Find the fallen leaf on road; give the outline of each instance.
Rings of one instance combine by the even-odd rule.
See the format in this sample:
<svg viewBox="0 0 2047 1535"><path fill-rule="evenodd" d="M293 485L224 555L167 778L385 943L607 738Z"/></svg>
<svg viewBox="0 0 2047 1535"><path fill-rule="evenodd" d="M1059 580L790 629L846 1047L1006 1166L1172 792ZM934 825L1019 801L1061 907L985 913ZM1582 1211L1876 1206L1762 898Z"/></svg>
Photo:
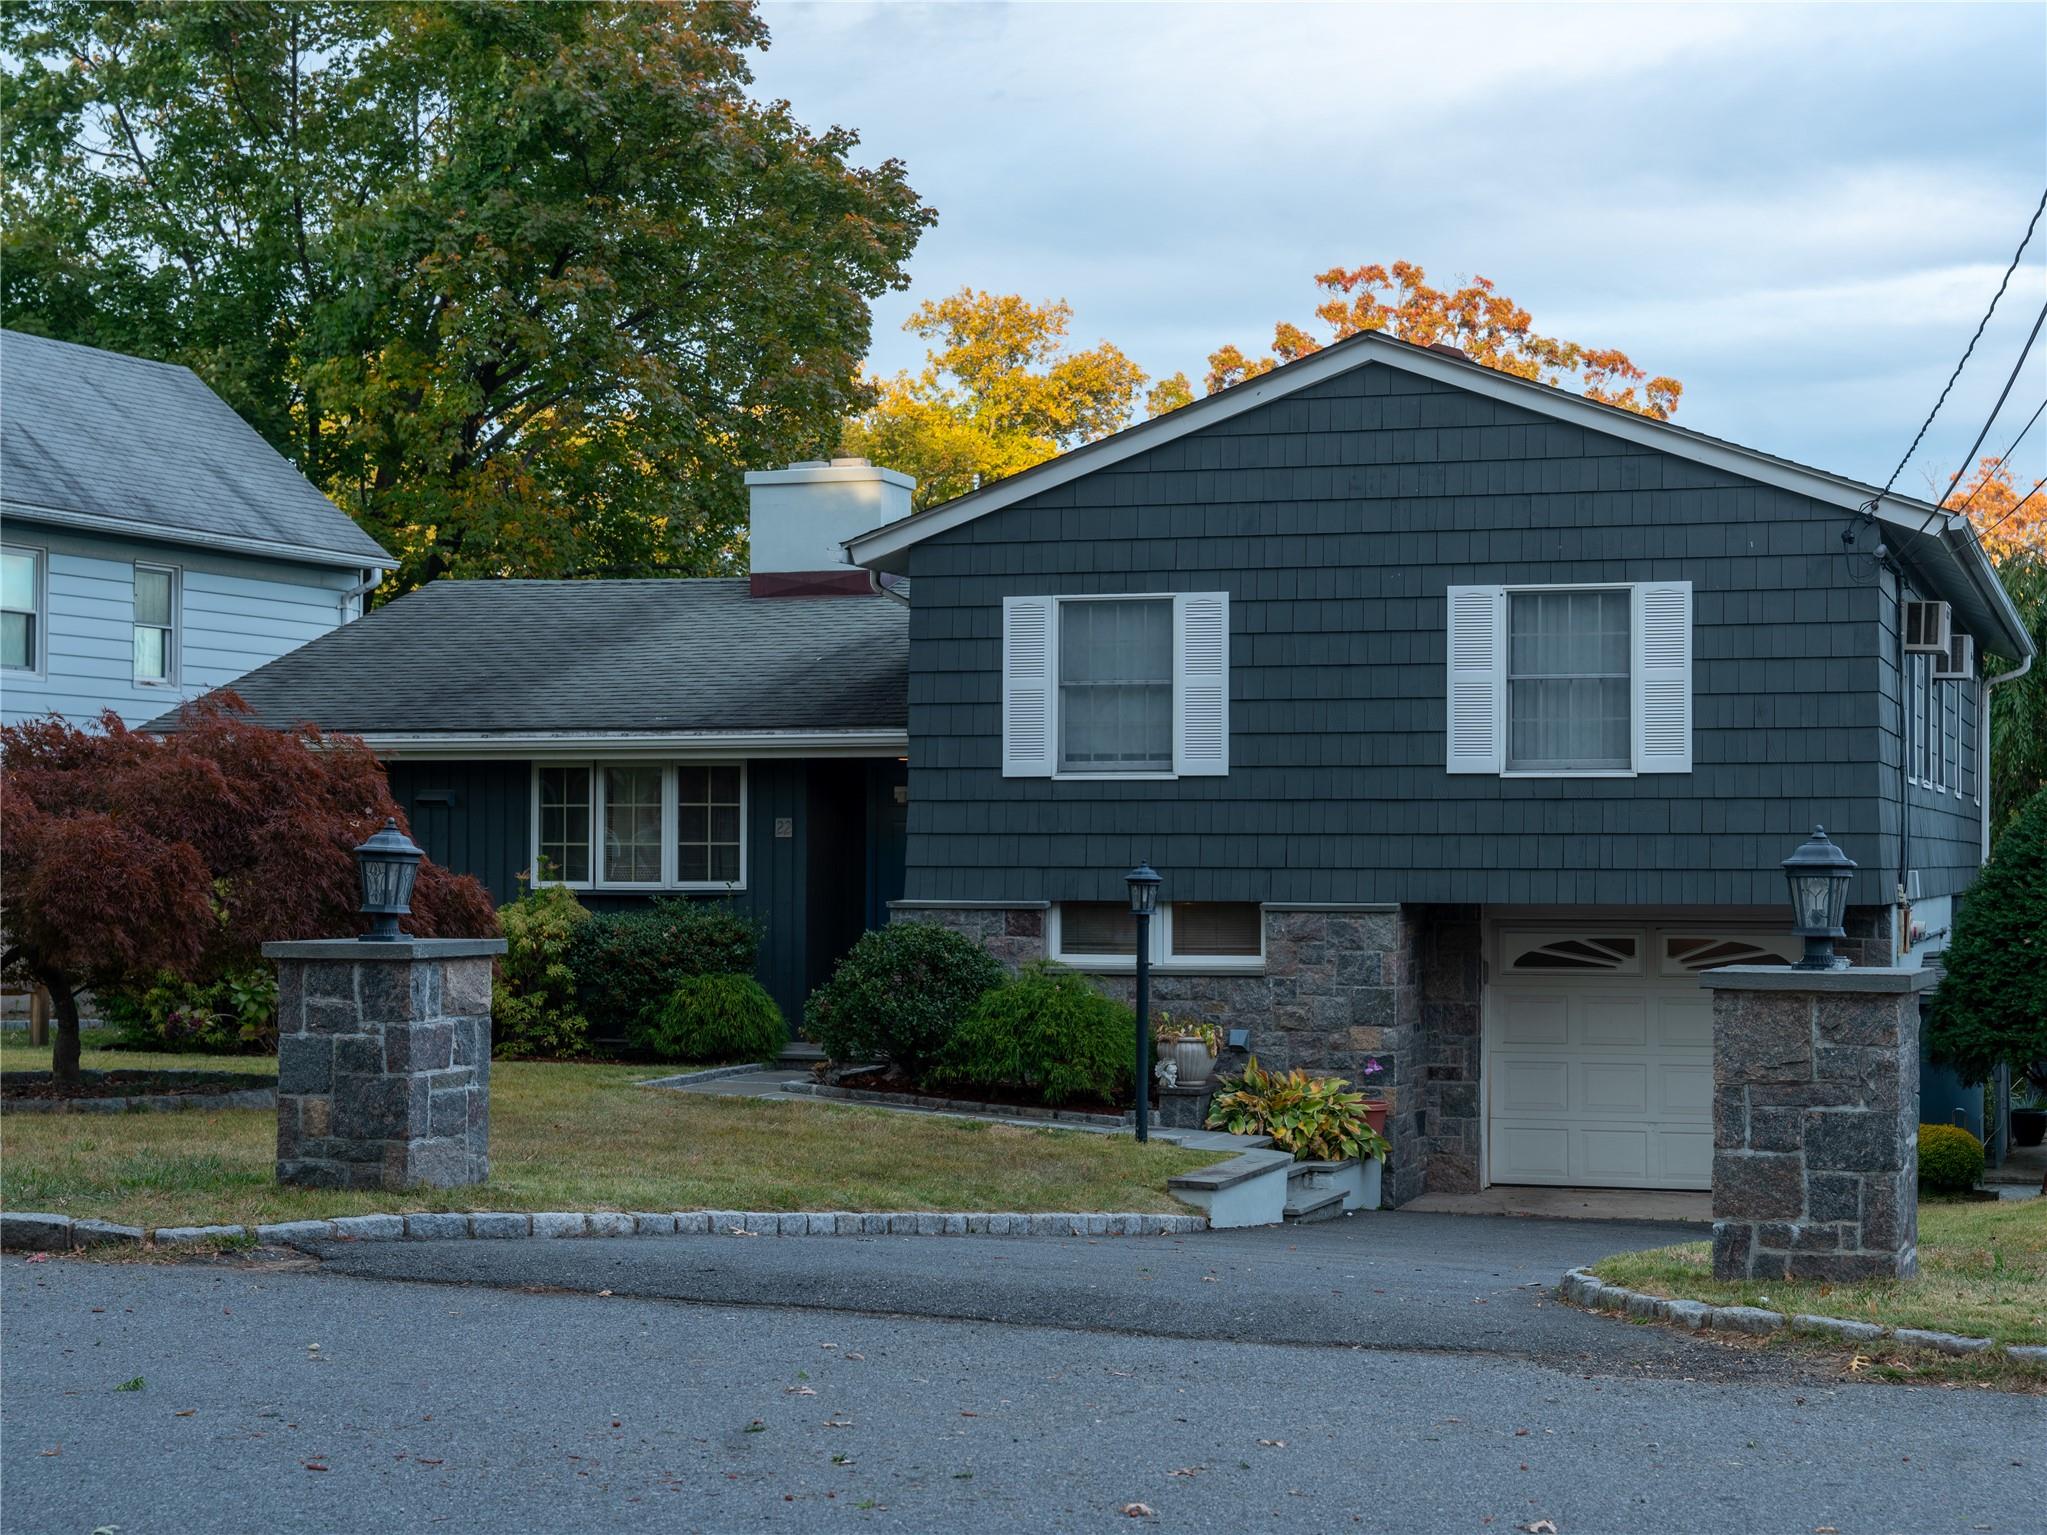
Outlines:
<svg viewBox="0 0 2047 1535"><path fill-rule="evenodd" d="M40 1452L41 1456L46 1458L60 1456L62 1453L62 1447L60 1442L58 1445L51 1449Z"/></svg>
<svg viewBox="0 0 2047 1535"><path fill-rule="evenodd" d="M848 1351L842 1356L848 1360L860 1361L865 1359L864 1353L855 1351Z"/></svg>
<svg viewBox="0 0 2047 1535"><path fill-rule="evenodd" d="M174 1412L174 1416L183 1417L192 1416L196 1414L197 1409L187 1409Z"/></svg>
<svg viewBox="0 0 2047 1535"><path fill-rule="evenodd" d="M1557 1525L1549 1519L1538 1519L1517 1527L1527 1535L1557 1535Z"/></svg>
<svg viewBox="0 0 2047 1535"><path fill-rule="evenodd" d="M38 1252L28 1256L24 1261L31 1264L40 1263L44 1263L50 1261L50 1254Z"/></svg>
<svg viewBox="0 0 2047 1535"><path fill-rule="evenodd" d="M1175 1477L1191 1478L1201 1473L1206 1468L1199 1466L1189 1466L1172 1470L1168 1474Z"/></svg>
<svg viewBox="0 0 2047 1535"><path fill-rule="evenodd" d="M1526 1437L1530 1435L1530 1430L1526 1428L1520 1428L1515 1431L1515 1437Z"/></svg>
<svg viewBox="0 0 2047 1535"><path fill-rule="evenodd" d="M1837 1527L1827 1525L1815 1526L1814 1535L1838 1535Z"/></svg>
<svg viewBox="0 0 2047 1535"><path fill-rule="evenodd" d="M817 1394L815 1390L806 1386L792 1386L785 1389L785 1394L790 1394L802 1396L813 1396Z"/></svg>
<svg viewBox="0 0 2047 1535"><path fill-rule="evenodd" d="M1154 1510L1144 1503L1138 1502L1133 1502L1122 1506L1120 1512L1127 1517L1136 1518L1155 1517Z"/></svg>
<svg viewBox="0 0 2047 1535"><path fill-rule="evenodd" d="M1278 1439L1260 1439L1256 1442L1262 1447L1285 1447L1286 1441Z"/></svg>
<svg viewBox="0 0 2047 1535"><path fill-rule="evenodd" d="M602 1289L597 1293L599 1297L611 1297L614 1292L609 1289Z"/></svg>
<svg viewBox="0 0 2047 1535"><path fill-rule="evenodd" d="M441 1459L435 1458L415 1457L415 1463L420 1465L437 1466L445 1462Z"/></svg>
<svg viewBox="0 0 2047 1535"><path fill-rule="evenodd" d="M324 1463L313 1461L303 1463L305 1469L311 1472L327 1472L331 1469Z"/></svg>

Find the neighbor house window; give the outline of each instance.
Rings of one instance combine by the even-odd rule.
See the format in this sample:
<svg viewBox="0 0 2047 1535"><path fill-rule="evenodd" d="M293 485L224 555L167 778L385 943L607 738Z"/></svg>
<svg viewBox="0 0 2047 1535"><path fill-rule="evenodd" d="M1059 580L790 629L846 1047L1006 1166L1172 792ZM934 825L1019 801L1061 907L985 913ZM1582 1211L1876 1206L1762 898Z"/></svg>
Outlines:
<svg viewBox="0 0 2047 1535"><path fill-rule="evenodd" d="M1257 903L1205 902L1164 902L1151 924L1151 961L1164 967L1236 969L1263 965L1262 909ZM1054 909L1052 958L1085 969L1130 969L1135 961L1135 920L1125 902L1064 902Z"/></svg>
<svg viewBox="0 0 2047 1535"><path fill-rule="evenodd" d="M552 881L580 884L589 882L591 862L591 801L592 771L586 767L544 767L539 770L539 857L534 873L535 882Z"/></svg>
<svg viewBox="0 0 2047 1535"><path fill-rule="evenodd" d="M740 769L735 765L685 766L677 767L677 879L681 882L735 882L740 878L741 816Z"/></svg>
<svg viewBox="0 0 2047 1535"><path fill-rule="evenodd" d="M604 801L602 814L605 882L611 884L657 884L662 882L663 836L663 770L658 767L608 767L603 772Z"/></svg>
<svg viewBox="0 0 2047 1535"><path fill-rule="evenodd" d="M42 600L43 596L42 551L10 548L0 551L0 669L29 672L40 672L43 640Z"/></svg>
<svg viewBox="0 0 2047 1535"><path fill-rule="evenodd" d="M1168 598L1069 602L1059 604L1059 769L1063 772L1167 772L1173 767L1173 603Z"/></svg>
<svg viewBox="0 0 2047 1535"><path fill-rule="evenodd" d="M1631 654L1630 595L1627 589L1514 592L1508 593L1508 771L1532 771L1626 769L1631 765Z"/></svg>
<svg viewBox="0 0 2047 1535"><path fill-rule="evenodd" d="M542 763L534 767L532 843L535 883L557 883L589 888L735 890L745 886L746 774L744 764Z"/></svg>
<svg viewBox="0 0 2047 1535"><path fill-rule="evenodd" d="M139 684L168 684L174 680L177 664L176 600L177 590L176 571L167 567L138 564L134 567L133 639L134 678Z"/></svg>

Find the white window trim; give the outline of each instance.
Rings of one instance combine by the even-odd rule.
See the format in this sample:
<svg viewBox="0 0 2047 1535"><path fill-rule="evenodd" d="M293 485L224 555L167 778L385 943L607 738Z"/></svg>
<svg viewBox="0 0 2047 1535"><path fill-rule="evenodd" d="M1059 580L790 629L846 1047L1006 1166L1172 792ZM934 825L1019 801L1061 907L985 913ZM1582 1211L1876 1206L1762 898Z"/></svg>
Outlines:
<svg viewBox="0 0 2047 1535"><path fill-rule="evenodd" d="M1151 919L1149 934L1151 952L1149 969L1154 974L1220 974L1253 975L1265 973L1267 948L1265 907L1259 903L1259 953L1255 956L1173 956L1171 948L1171 902L1165 900ZM1076 971L1105 974L1135 974L1136 956L1092 955L1065 955L1062 950L1061 903L1053 902L1048 909L1047 952L1052 962Z"/></svg>
<svg viewBox="0 0 2047 1535"><path fill-rule="evenodd" d="M529 766L529 883L593 892L738 894L748 890L751 846L750 781L747 762L728 759L535 759ZM683 881L678 878L678 852L676 844L678 767L737 767L739 774L739 869L736 881ZM604 776L606 768L643 768L653 766L661 769L661 878L654 882L613 880L605 877L603 836ZM590 773L590 878L579 881L541 879L541 774L544 769L581 768Z"/></svg>
<svg viewBox="0 0 2047 1535"><path fill-rule="evenodd" d="M182 567L157 561L134 561L131 567L131 632L130 647L131 675L133 671L133 633L142 628L163 629L166 635L165 650L165 676L161 678L145 678L138 674L131 676L135 686L156 689L177 690L180 686L182 663ZM136 611L132 577L144 571L163 573L169 577L169 625L143 624Z"/></svg>
<svg viewBox="0 0 2047 1535"><path fill-rule="evenodd" d="M27 668L0 668L0 674L17 682L47 680L49 647L49 604L48 599L49 553L47 547L20 543L5 543L0 549L8 553L33 555L35 562L32 619L32 645L31 664Z"/></svg>

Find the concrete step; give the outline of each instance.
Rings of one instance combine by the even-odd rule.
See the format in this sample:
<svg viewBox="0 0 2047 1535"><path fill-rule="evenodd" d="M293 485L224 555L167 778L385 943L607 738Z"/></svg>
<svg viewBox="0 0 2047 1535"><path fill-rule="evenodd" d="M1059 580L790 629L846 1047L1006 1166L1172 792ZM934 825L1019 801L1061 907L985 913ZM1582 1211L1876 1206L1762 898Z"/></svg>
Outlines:
<svg viewBox="0 0 2047 1535"><path fill-rule="evenodd" d="M1325 1191L1303 1189L1294 1193L1283 1207L1283 1218L1286 1223L1305 1224L1316 1223L1336 1218L1345 1212L1345 1192L1339 1188Z"/></svg>
<svg viewBox="0 0 2047 1535"><path fill-rule="evenodd" d="M775 1065L783 1067L809 1067L825 1060L825 1053L822 1048L806 1040L795 1039L786 1043L777 1057Z"/></svg>

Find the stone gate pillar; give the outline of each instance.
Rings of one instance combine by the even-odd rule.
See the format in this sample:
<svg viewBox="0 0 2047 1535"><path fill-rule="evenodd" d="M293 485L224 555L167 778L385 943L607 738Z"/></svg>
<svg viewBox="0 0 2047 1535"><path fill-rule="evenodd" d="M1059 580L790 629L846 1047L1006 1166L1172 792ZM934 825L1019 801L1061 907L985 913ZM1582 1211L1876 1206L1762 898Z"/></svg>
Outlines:
<svg viewBox="0 0 2047 1535"><path fill-rule="evenodd" d="M488 1175L488 1090L491 1043L492 960L507 948L504 939L403 939L393 942L346 939L268 943L262 950L278 966L279 1069L276 1177L280 1183L339 1188L453 1187L484 1182Z"/></svg>
<svg viewBox="0 0 2047 1535"><path fill-rule="evenodd" d="M1713 992L1714 1060L1713 1258L1715 1278L1847 1280L1915 1275L1918 1087L1918 999L1934 978L1928 971L1873 967L1811 972L1782 967L1737 966L1708 971L1700 979Z"/></svg>

